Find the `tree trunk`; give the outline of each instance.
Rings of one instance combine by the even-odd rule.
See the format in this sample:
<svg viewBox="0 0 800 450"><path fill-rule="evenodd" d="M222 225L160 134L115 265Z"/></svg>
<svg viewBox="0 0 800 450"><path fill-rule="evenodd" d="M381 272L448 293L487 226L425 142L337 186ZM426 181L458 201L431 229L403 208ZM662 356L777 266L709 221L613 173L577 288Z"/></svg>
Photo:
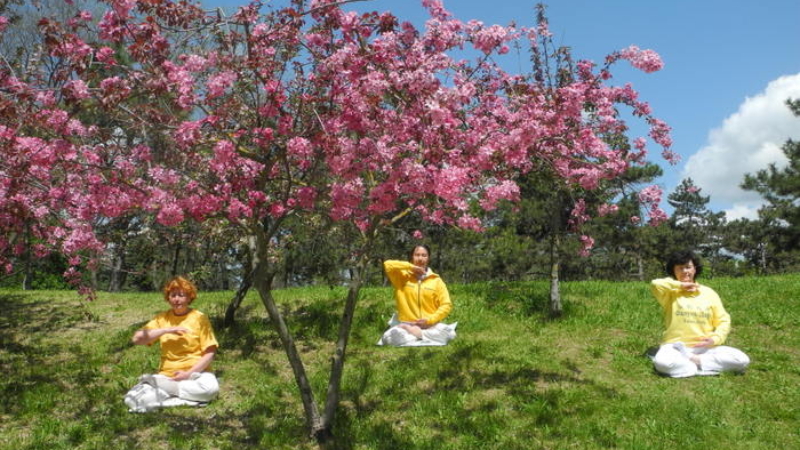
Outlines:
<svg viewBox="0 0 800 450"><path fill-rule="evenodd" d="M245 249L245 260L243 264L243 276L242 281L238 289L236 294L227 307L223 324L226 327L232 326L235 321L235 314L253 283L253 260L251 248L255 247L254 239L252 236L248 238L249 242Z"/></svg>
<svg viewBox="0 0 800 450"><path fill-rule="evenodd" d="M109 292L119 292L121 289L121 273L124 262L124 248L115 248L114 253L114 257L110 277L108 288Z"/></svg>
<svg viewBox="0 0 800 450"><path fill-rule="evenodd" d="M331 432L339 399L340 390L343 373L347 346L352 326L353 319L360 291L369 260L365 250L360 258L351 280L339 329L339 334L334 354L332 358L331 371L328 386L322 424L324 428L324 436L318 436L318 440L332 437ZM368 242L367 247L371 246Z"/></svg>
<svg viewBox="0 0 800 450"><path fill-rule="evenodd" d="M643 258L640 251L637 251L636 254L637 271L637 275L638 281L643 282L645 281L644 266Z"/></svg>
<svg viewBox="0 0 800 450"><path fill-rule="evenodd" d="M169 277L174 277L178 275L178 268L179 258L181 250L181 245L180 243L176 243L171 267L171 276Z"/></svg>
<svg viewBox="0 0 800 450"><path fill-rule="evenodd" d="M325 428L322 422L309 380L302 361L294 341L271 293L273 279L275 275L275 270L269 266L268 254L269 238L268 233L259 230L256 235L250 239L252 262L253 285L259 294L271 320L279 335L283 347L293 371L294 377L299 389L308 428L312 437L316 437L323 433Z"/></svg>
<svg viewBox="0 0 800 450"><path fill-rule="evenodd" d="M30 255L27 256L25 263L24 270L24 274L22 284L22 289L26 291L32 290L32 283L34 278L34 274L33 265L31 261Z"/></svg>
<svg viewBox="0 0 800 450"><path fill-rule="evenodd" d="M551 237L551 247L550 251L551 255L550 282L550 294L549 313L551 317L559 317L563 312L559 286L560 256L560 234L556 231L554 231Z"/></svg>

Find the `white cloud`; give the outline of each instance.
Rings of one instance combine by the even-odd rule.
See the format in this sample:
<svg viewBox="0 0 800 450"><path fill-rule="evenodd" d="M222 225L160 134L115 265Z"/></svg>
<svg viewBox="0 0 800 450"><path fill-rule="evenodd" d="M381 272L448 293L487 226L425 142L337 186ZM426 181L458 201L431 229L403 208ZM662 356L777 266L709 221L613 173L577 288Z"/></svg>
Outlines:
<svg viewBox="0 0 800 450"><path fill-rule="evenodd" d="M682 178L691 177L715 203L725 203L734 205L726 213L729 220L740 217L755 218L758 207L763 202L758 194L742 190L739 186L747 173L754 173L772 163L776 163L779 167L785 165L786 159L780 149L788 138L800 140L800 119L793 115L785 103L788 98L800 99L800 73L793 75L781 77L769 83L765 90L754 97L745 99L736 112L725 119L720 127L712 130L709 134L707 144L688 159L682 173Z"/></svg>
<svg viewBox="0 0 800 450"><path fill-rule="evenodd" d="M742 218L753 220L758 220L758 209L761 204L760 200L757 201L744 203L742 202L735 202L731 208L724 210L727 220L731 221Z"/></svg>

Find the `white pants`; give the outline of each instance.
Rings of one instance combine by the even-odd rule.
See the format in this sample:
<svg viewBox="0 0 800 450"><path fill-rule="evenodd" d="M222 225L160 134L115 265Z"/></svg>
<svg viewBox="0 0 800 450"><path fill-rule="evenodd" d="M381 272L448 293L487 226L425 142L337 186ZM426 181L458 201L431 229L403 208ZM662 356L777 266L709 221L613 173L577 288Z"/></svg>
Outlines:
<svg viewBox="0 0 800 450"><path fill-rule="evenodd" d="M124 397L124 402L132 412L147 412L158 408L165 407L186 405L195 406L201 403L209 402L217 396L219 389L218 381L214 374L209 372L193 373L188 380L176 381L162 375L144 375L140 378L140 382L131 389Z"/></svg>
<svg viewBox="0 0 800 450"><path fill-rule="evenodd" d="M378 344L392 346L425 346L423 345L438 346L445 345L456 336L455 325L451 325L438 323L427 329L422 329L422 339L418 338L404 329L397 325L390 327L382 336Z"/></svg>
<svg viewBox="0 0 800 450"><path fill-rule="evenodd" d="M678 378L699 375L717 375L722 371L742 372L746 369L750 362L749 356L735 348L727 346L705 347L687 347L683 342L674 343L661 345L653 360L655 370L664 375ZM690 359L690 355L699 355L700 367Z"/></svg>

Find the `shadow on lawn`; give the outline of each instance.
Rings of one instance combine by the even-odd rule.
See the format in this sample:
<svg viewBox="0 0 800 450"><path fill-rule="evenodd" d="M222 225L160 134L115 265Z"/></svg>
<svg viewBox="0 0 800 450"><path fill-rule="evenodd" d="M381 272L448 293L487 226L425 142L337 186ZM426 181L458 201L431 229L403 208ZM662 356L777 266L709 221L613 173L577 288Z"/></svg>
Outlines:
<svg viewBox="0 0 800 450"><path fill-rule="evenodd" d="M357 373L342 395L343 405L338 414L335 433L339 441L338 449L351 450L360 437L367 436L384 448L434 448L443 435L468 436L481 442L491 442L506 426L507 413L531 427L549 426L557 428L562 419L573 412L565 395L575 387L592 390L605 398L613 398L619 395L616 390L580 376L580 371L564 362L565 371L549 371L536 367L535 361L525 364L508 359L483 343L462 341L449 348L419 348L386 350L404 352L403 356L380 370L366 364L349 368ZM424 426L434 430L430 435L430 442L411 441L408 435L410 428ZM422 415L433 419L430 424L414 423L414 410L419 402L431 402L430 411ZM374 378L395 378L377 388L371 385ZM386 372L379 376L374 374L374 369Z"/></svg>
<svg viewBox="0 0 800 450"><path fill-rule="evenodd" d="M32 301L24 295L5 294L0 296L0 348L3 354L0 364L0 396L3 400L0 412L12 414L20 410L21 401L27 392L45 384L59 384L58 374L49 369L48 359L60 350L56 347L38 345L41 338L53 332L66 329L85 319L84 312L65 303L41 301Z"/></svg>
<svg viewBox="0 0 800 450"><path fill-rule="evenodd" d="M454 290L458 290L470 296L483 299L487 307L505 316L526 317L537 317L542 321L547 321L551 319L549 308L549 288L543 284L533 284L529 282L488 282L457 286ZM569 315L572 310L572 303L567 299L562 298L562 315Z"/></svg>

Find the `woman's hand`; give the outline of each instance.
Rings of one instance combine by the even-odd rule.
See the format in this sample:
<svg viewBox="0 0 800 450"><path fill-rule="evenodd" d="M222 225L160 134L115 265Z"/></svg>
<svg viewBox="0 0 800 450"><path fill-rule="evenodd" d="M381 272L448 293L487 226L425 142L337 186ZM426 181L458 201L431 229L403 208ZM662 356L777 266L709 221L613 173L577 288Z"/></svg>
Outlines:
<svg viewBox="0 0 800 450"><path fill-rule="evenodd" d="M414 265L412 269L413 274L419 277L426 274L427 270L425 267Z"/></svg>
<svg viewBox="0 0 800 450"><path fill-rule="evenodd" d="M180 370L175 372L175 375L171 378L176 381L181 381L189 379L192 373L191 371L180 371Z"/></svg>
<svg viewBox="0 0 800 450"><path fill-rule="evenodd" d="M694 282L681 282L681 288L686 291L689 292L697 292L699 289L699 284L698 284Z"/></svg>
<svg viewBox="0 0 800 450"><path fill-rule="evenodd" d="M422 329L426 329L430 327L427 320L428 319L422 318L413 322L414 325Z"/></svg>
<svg viewBox="0 0 800 450"><path fill-rule="evenodd" d="M695 344L694 347L701 348L711 347L714 346L714 339L710 337L703 337L699 339L698 343Z"/></svg>

